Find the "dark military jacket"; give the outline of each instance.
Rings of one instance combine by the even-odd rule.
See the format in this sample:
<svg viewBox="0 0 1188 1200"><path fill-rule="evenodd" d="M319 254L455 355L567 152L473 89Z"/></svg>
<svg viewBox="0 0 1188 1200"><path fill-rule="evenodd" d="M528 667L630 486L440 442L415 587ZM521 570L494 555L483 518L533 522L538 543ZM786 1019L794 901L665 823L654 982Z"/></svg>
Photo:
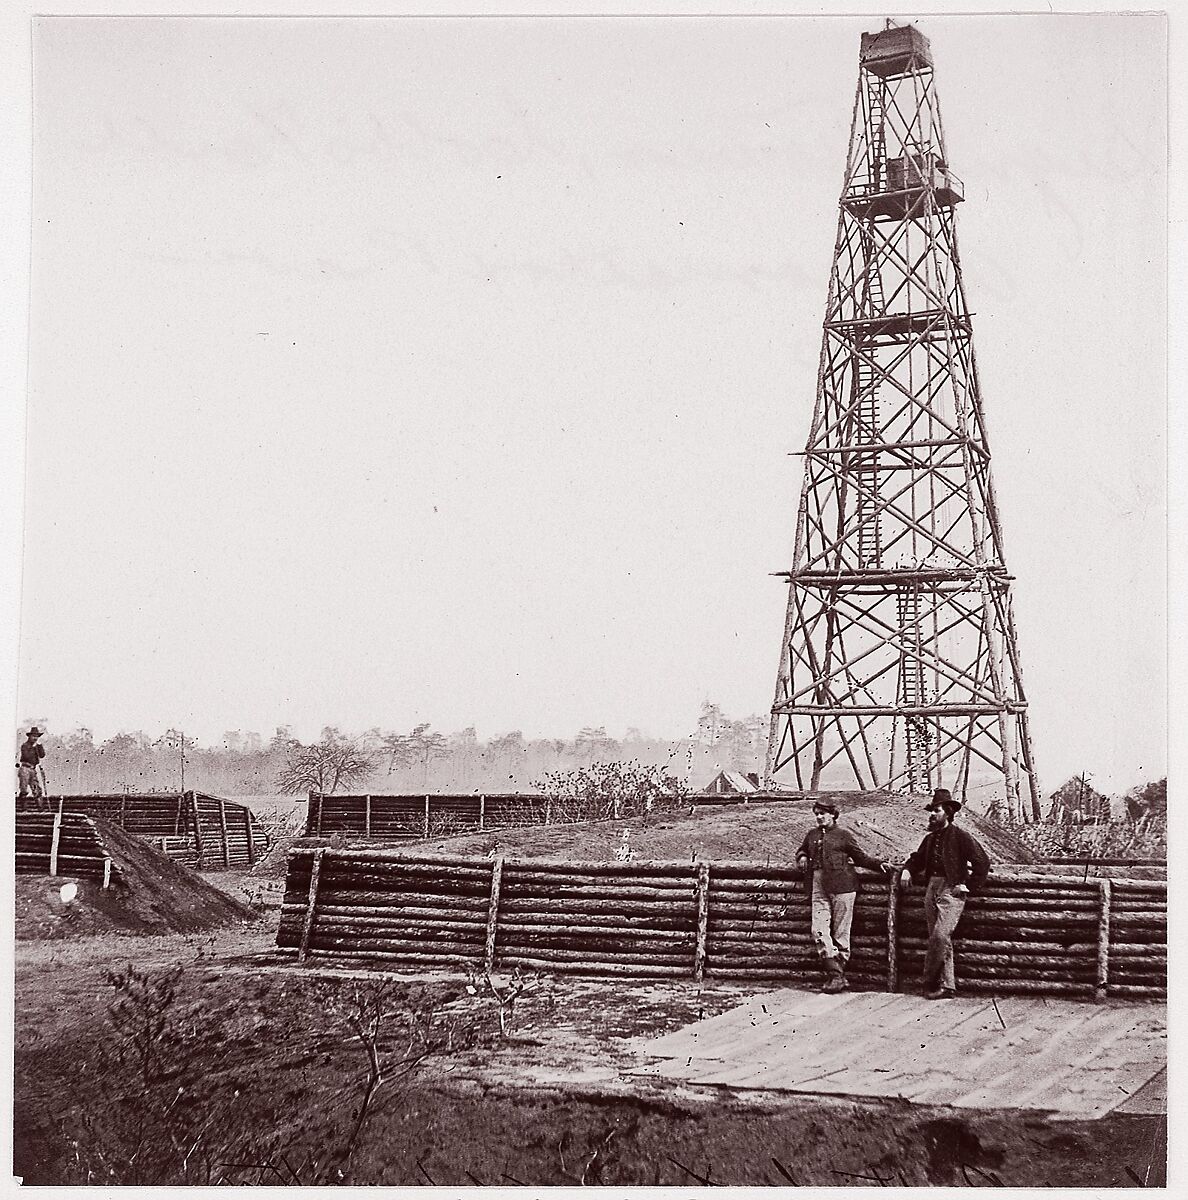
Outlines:
<svg viewBox="0 0 1188 1200"><path fill-rule="evenodd" d="M990 867L989 857L977 839L963 828L950 824L940 832L927 834L916 851L907 860L905 867L916 881L925 883L932 873L943 874L949 886L964 884L975 890L985 883Z"/></svg>
<svg viewBox="0 0 1188 1200"><path fill-rule="evenodd" d="M835 824L828 829L814 828L808 832L795 857L807 857L809 865L805 875L806 890L811 894L814 873L818 866L822 873L822 887L826 894L835 895L856 892L859 886L853 864L879 870L880 861L864 853L849 830Z"/></svg>

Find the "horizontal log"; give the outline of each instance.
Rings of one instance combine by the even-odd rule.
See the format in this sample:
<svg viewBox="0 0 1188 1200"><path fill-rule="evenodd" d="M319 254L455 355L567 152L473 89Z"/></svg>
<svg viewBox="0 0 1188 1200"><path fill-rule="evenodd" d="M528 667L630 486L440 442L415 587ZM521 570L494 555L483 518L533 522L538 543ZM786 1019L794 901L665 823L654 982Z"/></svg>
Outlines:
<svg viewBox="0 0 1188 1200"><path fill-rule="evenodd" d="M556 954L567 960L584 961L594 964L602 962L635 960L684 962L692 963L696 944L692 939L682 942L642 941L634 939L614 940L597 940L586 937L568 938L561 934L531 935L522 933L500 934L495 937L497 953Z"/></svg>
<svg viewBox="0 0 1188 1200"><path fill-rule="evenodd" d="M960 932L953 940L954 946L963 948L972 952L1014 954L1036 954L1056 956L1069 955L1096 956L1097 946L1095 942L1083 941L1066 945L1055 942L1027 942L969 937ZM917 950L922 951L927 947L927 939L922 937L900 937L897 941L898 949L909 951Z"/></svg>
<svg viewBox="0 0 1188 1200"><path fill-rule="evenodd" d="M637 872L629 874L588 873L532 870L520 865L508 865L505 860L504 875L508 883L518 885L571 888L599 887L607 890L631 886L645 889L691 891L696 885L696 870L691 869L682 874Z"/></svg>
<svg viewBox="0 0 1188 1200"><path fill-rule="evenodd" d="M425 918L418 920L404 918L394 919L390 916L335 913L323 911L319 905L315 914L316 927L321 928L331 927L418 932L426 932L482 929L485 935L486 918L446 919Z"/></svg>
<svg viewBox="0 0 1188 1200"><path fill-rule="evenodd" d="M670 888L666 889L642 887L633 884L619 888L591 887L545 887L539 884L527 886L518 877L504 879L500 893L510 899L546 899L552 901L562 901L572 899L600 900L612 905L622 900L655 901L659 903L683 903L691 905L695 904L695 890L691 887Z"/></svg>
<svg viewBox="0 0 1188 1200"><path fill-rule="evenodd" d="M394 896L406 895L412 897L436 897L445 901L481 897L489 892L489 882L414 880L363 874L337 875L331 873L324 885L327 890L342 894L364 892Z"/></svg>
<svg viewBox="0 0 1188 1200"><path fill-rule="evenodd" d="M509 896L506 900L500 896L500 912L534 912L544 914L597 912L608 913L620 912L633 914L652 913L659 915L685 914L695 910L692 901L683 899L668 901L639 901L625 900L614 902L603 899L586 900L582 899L549 900L545 898Z"/></svg>
<svg viewBox="0 0 1188 1200"><path fill-rule="evenodd" d="M474 965L482 956L482 952L462 954L444 952L430 955L401 952L394 953L387 950L375 950L352 947L319 947L311 946L308 953L339 959L356 959L372 961L380 960L404 965L410 970L421 970L428 966L438 966L444 964L463 966Z"/></svg>
<svg viewBox="0 0 1188 1200"><path fill-rule="evenodd" d="M315 923L315 929L310 938L310 948L328 949L383 950L394 955L419 956L426 958L439 957L443 955L462 956L470 954L481 959L484 948L484 939L478 938L472 942L459 939L443 939L426 942L394 938L377 939L318 934Z"/></svg>
<svg viewBox="0 0 1188 1200"><path fill-rule="evenodd" d="M530 934L549 936L598 937L617 938L641 938L692 943L695 936L695 928L663 930L647 927L615 925L589 925L585 923L546 923L517 921L501 919L497 924L497 937Z"/></svg>
<svg viewBox="0 0 1188 1200"><path fill-rule="evenodd" d="M655 963L601 963L584 965L578 964L569 964L539 957L535 955L497 953L496 966L500 968L516 966L546 972L552 971L573 972L592 975L609 975L631 977L664 977L692 979L692 962L685 966Z"/></svg>
<svg viewBox="0 0 1188 1200"><path fill-rule="evenodd" d="M324 903L319 892L317 915L344 915L377 916L395 920L406 919L412 921L438 920L451 922L460 921L471 921L486 922L486 910L477 906L472 909L455 909L443 910L438 906L410 904L406 905L362 905L341 903L340 897L334 896ZM291 908L304 911L304 902ZM282 911L291 906L284 905Z"/></svg>
<svg viewBox="0 0 1188 1200"><path fill-rule="evenodd" d="M517 945L505 944L501 946L497 940L497 952L500 957L513 954L528 954L543 961L567 962L592 965L588 952L582 949L532 947L531 949ZM669 953L651 953L626 951L609 955L604 959L597 960L600 965L610 962L670 965L677 959L687 959L688 965L686 969L691 972L692 966L692 956Z"/></svg>
<svg viewBox="0 0 1188 1200"><path fill-rule="evenodd" d="M354 878L359 877L391 880L397 882L428 882L439 886L450 885L476 886L491 878L491 866L479 867L444 866L439 868L415 866L364 859L343 860L336 858L323 860L323 869L333 878Z"/></svg>
<svg viewBox="0 0 1188 1200"><path fill-rule="evenodd" d="M1109 983L1106 988L1107 996L1142 998L1166 998L1166 987L1143 985L1132 985Z"/></svg>
<svg viewBox="0 0 1188 1200"><path fill-rule="evenodd" d="M727 919L719 917L711 917L706 924L710 934L752 933L756 936L779 935L808 936L810 932L809 922L805 921L767 919L763 920Z"/></svg>

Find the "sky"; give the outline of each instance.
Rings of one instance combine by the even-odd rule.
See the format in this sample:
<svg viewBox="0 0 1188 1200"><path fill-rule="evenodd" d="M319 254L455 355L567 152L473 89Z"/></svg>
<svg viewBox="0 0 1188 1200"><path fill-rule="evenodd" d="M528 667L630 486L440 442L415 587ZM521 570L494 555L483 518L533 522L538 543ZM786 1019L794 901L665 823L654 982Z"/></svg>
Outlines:
<svg viewBox="0 0 1188 1200"><path fill-rule="evenodd" d="M33 33L32 246L17 716L96 730L183 728L210 742L227 729L411 727L569 737L585 724L682 737L707 698L735 717L767 710L775 684L793 536L807 428L862 31L881 26L874 17L433 20L37 19ZM1160 16L932 17L917 22L932 42L951 166L967 185L958 223L1040 780L1048 791L1081 769L1112 790L1166 773L1166 29Z"/></svg>

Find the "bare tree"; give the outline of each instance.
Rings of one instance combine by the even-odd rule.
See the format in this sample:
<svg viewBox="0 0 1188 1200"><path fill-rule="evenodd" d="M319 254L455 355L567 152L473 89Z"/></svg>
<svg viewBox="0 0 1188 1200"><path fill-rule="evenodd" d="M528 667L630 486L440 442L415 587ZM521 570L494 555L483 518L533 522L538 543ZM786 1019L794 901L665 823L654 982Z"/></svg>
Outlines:
<svg viewBox="0 0 1188 1200"><path fill-rule="evenodd" d="M377 767L376 755L365 747L361 739L345 735L335 727L326 727L317 743L304 745L298 741L289 742L285 765L278 775L277 785L282 793L299 794L310 791L328 795L357 783L371 774Z"/></svg>

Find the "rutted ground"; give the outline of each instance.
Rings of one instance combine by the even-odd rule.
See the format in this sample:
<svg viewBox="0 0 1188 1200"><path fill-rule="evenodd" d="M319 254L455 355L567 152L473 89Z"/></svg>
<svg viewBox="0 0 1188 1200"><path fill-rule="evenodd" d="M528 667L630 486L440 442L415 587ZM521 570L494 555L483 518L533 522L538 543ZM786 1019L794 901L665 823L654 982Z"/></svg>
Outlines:
<svg viewBox="0 0 1188 1200"><path fill-rule="evenodd" d="M626 1039L642 1033L660 1034L736 1006L743 993L739 987L685 983L613 983L567 978L541 979L518 999L509 1033L500 1034L494 1000L468 991L466 977L442 972L379 983L367 972L318 972L269 962L270 928L262 926L199 935L19 943L16 957L15 1169L28 1183L118 1182L351 1182L396 1185L536 1184L692 1185L699 1180L744 1185L873 1183L1115 1186L1162 1179L1164 1120L1116 1114L1095 1122L1050 1122L1040 1114L968 1112L768 1094L737 1096L622 1077L620 1068L636 1061ZM407 1073L395 1072L377 1090L348 1160L344 1155L368 1079L367 1054L343 1017L360 974L398 1011L381 1024L379 1053L402 1056L420 1028L440 1044ZM118 1033L110 1008L118 993L104 977L130 963L153 978L180 967L161 1037L150 1057L148 1083L134 1041Z"/></svg>

